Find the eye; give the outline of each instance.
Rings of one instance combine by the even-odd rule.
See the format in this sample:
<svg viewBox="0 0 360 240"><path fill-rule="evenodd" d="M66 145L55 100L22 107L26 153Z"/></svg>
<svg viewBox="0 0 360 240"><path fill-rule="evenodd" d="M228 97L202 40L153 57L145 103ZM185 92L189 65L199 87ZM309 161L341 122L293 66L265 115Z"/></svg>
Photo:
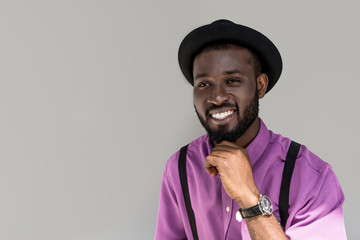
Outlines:
<svg viewBox="0 0 360 240"><path fill-rule="evenodd" d="M200 88L202 88L210 86L210 83L206 82L201 82L196 85Z"/></svg>
<svg viewBox="0 0 360 240"><path fill-rule="evenodd" d="M240 79L236 78L233 78L229 79L225 82L228 84L233 85L237 85L241 83L243 81Z"/></svg>

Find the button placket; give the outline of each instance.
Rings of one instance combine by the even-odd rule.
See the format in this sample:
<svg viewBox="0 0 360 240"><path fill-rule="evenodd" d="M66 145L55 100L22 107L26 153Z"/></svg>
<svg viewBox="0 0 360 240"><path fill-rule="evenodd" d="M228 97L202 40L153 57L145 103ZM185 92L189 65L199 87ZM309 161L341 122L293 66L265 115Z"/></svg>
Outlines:
<svg viewBox="0 0 360 240"><path fill-rule="evenodd" d="M228 238L227 237L227 233L230 225L231 220L232 212L233 207L232 200L227 194L224 188L222 186L222 192L221 190L223 206L224 232L224 239Z"/></svg>

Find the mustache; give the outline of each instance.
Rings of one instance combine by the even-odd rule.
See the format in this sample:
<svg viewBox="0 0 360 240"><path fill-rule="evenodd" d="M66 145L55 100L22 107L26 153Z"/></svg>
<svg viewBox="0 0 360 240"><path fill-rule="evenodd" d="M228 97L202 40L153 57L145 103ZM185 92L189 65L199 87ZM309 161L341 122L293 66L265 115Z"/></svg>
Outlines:
<svg viewBox="0 0 360 240"><path fill-rule="evenodd" d="M237 104L223 103L223 104L219 106L215 105L210 106L206 111L206 116L207 114L208 116L210 111L222 108L227 107L235 108L237 112L239 110L238 107L238 105Z"/></svg>

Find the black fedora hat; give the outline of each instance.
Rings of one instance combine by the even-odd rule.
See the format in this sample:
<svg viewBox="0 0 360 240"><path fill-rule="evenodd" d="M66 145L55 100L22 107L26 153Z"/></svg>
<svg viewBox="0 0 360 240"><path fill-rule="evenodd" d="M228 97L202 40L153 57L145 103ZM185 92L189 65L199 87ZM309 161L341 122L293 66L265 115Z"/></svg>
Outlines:
<svg viewBox="0 0 360 240"><path fill-rule="evenodd" d="M191 85L193 85L193 62L195 57L207 46L217 43L231 43L248 48L250 50L259 58L262 65L263 72L267 74L269 81L267 92L277 83L282 71L282 61L280 53L274 44L265 36L261 33L251 28L231 22L232 21L221 19L223 20L218 20L210 24L199 27L189 33L183 40L180 45L178 53L178 60L182 72Z"/></svg>

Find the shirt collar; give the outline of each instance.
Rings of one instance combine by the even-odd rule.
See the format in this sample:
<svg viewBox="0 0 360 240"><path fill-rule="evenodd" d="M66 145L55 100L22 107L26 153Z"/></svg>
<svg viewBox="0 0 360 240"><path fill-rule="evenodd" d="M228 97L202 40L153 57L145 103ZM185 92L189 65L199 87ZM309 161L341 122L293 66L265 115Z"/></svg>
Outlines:
<svg viewBox="0 0 360 240"><path fill-rule="evenodd" d="M251 165L251 166L255 166L254 165L261 156L265 150L268 144L270 137L270 132L267 128L263 121L259 118L260 123L260 127L258 133L254 139L252 141L246 148L246 149L248 153Z"/></svg>

